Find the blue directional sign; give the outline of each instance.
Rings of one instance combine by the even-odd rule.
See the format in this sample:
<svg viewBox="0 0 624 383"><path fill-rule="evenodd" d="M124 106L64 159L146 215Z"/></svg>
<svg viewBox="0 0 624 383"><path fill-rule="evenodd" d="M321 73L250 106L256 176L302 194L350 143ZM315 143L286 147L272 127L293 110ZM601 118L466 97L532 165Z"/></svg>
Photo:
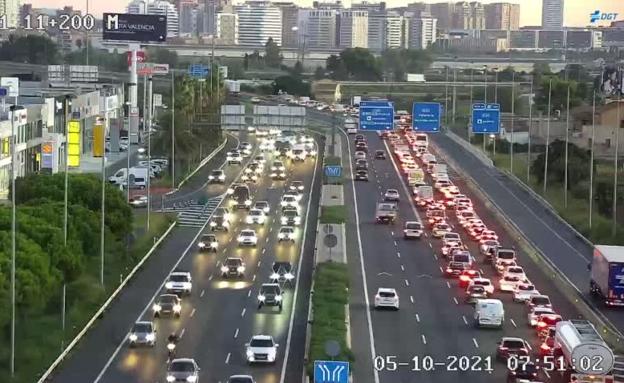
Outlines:
<svg viewBox="0 0 624 383"><path fill-rule="evenodd" d="M188 69L188 74L192 77L200 78L205 77L207 76L209 72L209 68L207 66L200 64L191 64Z"/></svg>
<svg viewBox="0 0 624 383"><path fill-rule="evenodd" d="M432 133L439 132L440 128L441 112L441 103L421 102L413 103L412 118L412 126L414 131Z"/></svg>
<svg viewBox="0 0 624 383"><path fill-rule="evenodd" d="M495 104L475 103L472 108L472 132L475 134L499 134L500 130L500 104Z"/></svg>
<svg viewBox="0 0 624 383"><path fill-rule="evenodd" d="M341 177L341 173L342 169L341 166L337 165L328 165L324 167L325 175L328 177Z"/></svg>
<svg viewBox="0 0 624 383"><path fill-rule="evenodd" d="M389 101L383 100L381 101L361 101L359 109L360 113L360 129L362 130L385 131L394 130L394 104Z"/></svg>
<svg viewBox="0 0 624 383"><path fill-rule="evenodd" d="M349 363L342 361L314 361L314 383L348 383L349 379Z"/></svg>
<svg viewBox="0 0 624 383"><path fill-rule="evenodd" d="M0 97L6 97L8 93L8 89L6 88L0 88Z"/></svg>

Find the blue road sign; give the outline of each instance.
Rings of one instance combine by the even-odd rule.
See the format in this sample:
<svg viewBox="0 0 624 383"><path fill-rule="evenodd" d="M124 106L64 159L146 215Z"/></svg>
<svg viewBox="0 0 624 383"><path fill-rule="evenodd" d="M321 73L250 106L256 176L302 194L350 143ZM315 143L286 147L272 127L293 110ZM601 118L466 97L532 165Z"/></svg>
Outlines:
<svg viewBox="0 0 624 383"><path fill-rule="evenodd" d="M394 130L394 104L389 101L360 101L360 129L362 130L385 131Z"/></svg>
<svg viewBox="0 0 624 383"><path fill-rule="evenodd" d="M8 93L8 89L6 88L0 88L0 97L6 97Z"/></svg>
<svg viewBox="0 0 624 383"><path fill-rule="evenodd" d="M167 17L163 15L133 14L109 13L103 13L103 40L131 41L146 42L165 42L167 35Z"/></svg>
<svg viewBox="0 0 624 383"><path fill-rule="evenodd" d="M475 103L472 108L472 132L475 134L500 134L500 104L493 104Z"/></svg>
<svg viewBox="0 0 624 383"><path fill-rule="evenodd" d="M324 167L325 175L328 177L340 177L342 168L338 165L328 165Z"/></svg>
<svg viewBox="0 0 624 383"><path fill-rule="evenodd" d="M439 132L440 128L441 114L441 103L421 102L413 103L412 118L412 126L414 131L431 133L435 132Z"/></svg>
<svg viewBox="0 0 624 383"><path fill-rule="evenodd" d="M200 64L191 64L188 69L188 74L192 77L205 77L207 76L209 72L209 68L207 66Z"/></svg>
<svg viewBox="0 0 624 383"><path fill-rule="evenodd" d="M348 383L349 379L349 363L342 361L314 361L314 383Z"/></svg>

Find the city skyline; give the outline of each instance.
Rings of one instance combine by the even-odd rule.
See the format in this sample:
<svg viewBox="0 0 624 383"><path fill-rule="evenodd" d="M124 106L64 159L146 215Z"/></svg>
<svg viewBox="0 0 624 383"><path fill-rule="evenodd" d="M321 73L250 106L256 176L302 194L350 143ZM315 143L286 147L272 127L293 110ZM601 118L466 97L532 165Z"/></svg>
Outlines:
<svg viewBox="0 0 624 383"><path fill-rule="evenodd" d="M581 27L589 25L589 14L596 10L618 13L618 20L624 19L624 2L615 5L613 0L596 0L589 2L582 0L565 0L564 23L565 26L574 27ZM541 18L542 0L525 0L519 1L507 1L507 2L521 4L520 21L520 26L537 26L541 25ZM105 2L89 0L89 12L99 18L103 12L124 12L129 0L109 0ZM47 7L60 8L66 5L72 6L76 9L85 10L86 8L87 0L34 0L30 1L23 1L23 3L32 3L34 8L43 8ZM388 7L395 7L407 4L405 0L386 0ZM312 0L293 0L292 2L300 6L312 6ZM486 0L481 2L485 4L499 2L506 2L500 0ZM362 1L342 1L347 7L354 3L359 3ZM426 3L433 3L444 2L439 0L421 0ZM379 1L368 1L374 3Z"/></svg>

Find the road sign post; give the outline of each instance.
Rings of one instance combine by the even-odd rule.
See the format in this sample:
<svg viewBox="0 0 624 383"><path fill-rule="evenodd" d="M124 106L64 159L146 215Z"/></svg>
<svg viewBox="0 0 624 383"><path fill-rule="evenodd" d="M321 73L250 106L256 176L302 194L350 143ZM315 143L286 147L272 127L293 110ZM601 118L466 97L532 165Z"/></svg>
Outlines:
<svg viewBox="0 0 624 383"><path fill-rule="evenodd" d="M412 124L413 130L419 132L434 133L440 131L441 111L441 103L421 102L413 103L412 118Z"/></svg>
<svg viewBox="0 0 624 383"><path fill-rule="evenodd" d="M377 131L389 131L394 129L394 103L383 99L382 101L360 101L360 130Z"/></svg>
<svg viewBox="0 0 624 383"><path fill-rule="evenodd" d="M339 361L314 361L314 383L349 383L349 362Z"/></svg>
<svg viewBox="0 0 624 383"><path fill-rule="evenodd" d="M477 103L472 105L472 134L500 134L500 105L495 103Z"/></svg>

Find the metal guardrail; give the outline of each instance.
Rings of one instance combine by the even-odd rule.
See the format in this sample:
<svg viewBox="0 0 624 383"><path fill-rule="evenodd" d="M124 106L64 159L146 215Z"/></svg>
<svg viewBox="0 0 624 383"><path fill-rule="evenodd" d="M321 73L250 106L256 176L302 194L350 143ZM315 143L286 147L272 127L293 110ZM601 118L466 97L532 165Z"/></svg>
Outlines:
<svg viewBox="0 0 624 383"><path fill-rule="evenodd" d="M224 148L228 141L227 134L223 142L216 148L206 157L203 159L193 172L192 172L185 178L180 182L176 190L182 187L182 185L186 182L193 176L204 166L219 152Z"/></svg>

